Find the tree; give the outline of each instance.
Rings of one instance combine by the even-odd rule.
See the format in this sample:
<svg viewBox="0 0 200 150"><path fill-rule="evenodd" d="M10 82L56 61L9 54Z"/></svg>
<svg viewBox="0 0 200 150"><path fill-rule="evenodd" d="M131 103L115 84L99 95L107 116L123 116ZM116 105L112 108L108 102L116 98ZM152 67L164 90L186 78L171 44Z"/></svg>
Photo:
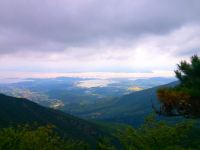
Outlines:
<svg viewBox="0 0 200 150"><path fill-rule="evenodd" d="M161 108L159 112L161 114L170 116L174 116L179 115L187 117L195 117L199 118L200 116L200 58L196 55L195 55L191 57L191 62L189 63L185 61L181 61L177 66L178 68L175 72L176 76L180 82L180 84L175 87L171 88L163 88L159 89L157 93L159 100L161 103Z"/></svg>
<svg viewBox="0 0 200 150"><path fill-rule="evenodd" d="M109 138L103 137L99 139L98 142L97 146L97 150L116 150L116 149L112 142L111 142Z"/></svg>
<svg viewBox="0 0 200 150"><path fill-rule="evenodd" d="M132 127L128 127L126 130L119 134L119 138L124 147L125 150L193 150L200 149L200 140L199 142L200 134L200 129L197 127L195 122L191 121L184 122L180 122L174 125L161 121L156 121L155 116L152 115L147 118L146 119L144 125L137 129L135 129Z"/></svg>
<svg viewBox="0 0 200 150"><path fill-rule="evenodd" d="M53 127L51 126L37 127L39 128L33 129L28 125L19 127L16 128L12 127L8 128L0 129L0 150L86 150L90 149L88 145L88 144L85 143L81 141L77 141L70 139L65 139L60 137L53 131Z"/></svg>

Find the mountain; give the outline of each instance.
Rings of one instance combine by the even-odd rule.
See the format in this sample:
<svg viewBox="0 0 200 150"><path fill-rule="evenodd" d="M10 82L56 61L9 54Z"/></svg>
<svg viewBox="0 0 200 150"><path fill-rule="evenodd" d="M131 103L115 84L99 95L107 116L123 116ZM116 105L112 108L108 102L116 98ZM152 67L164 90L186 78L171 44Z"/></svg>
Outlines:
<svg viewBox="0 0 200 150"><path fill-rule="evenodd" d="M78 118L60 111L49 108L44 107L37 104L26 99L12 97L1 94L0 95L0 128L18 125L23 124L31 124L31 125L35 122L39 125L45 125L50 124L55 126L58 133L71 139L78 139L88 141L91 143L95 143L97 140L99 136L104 135L104 133L102 129L97 125Z"/></svg>
<svg viewBox="0 0 200 150"><path fill-rule="evenodd" d="M151 77L153 78L138 79L134 80L133 83L133 84L138 86L141 87L146 88L150 88L158 86L167 84L173 82L177 80L175 77L169 77L171 78L167 77L169 78L165 77Z"/></svg>
<svg viewBox="0 0 200 150"><path fill-rule="evenodd" d="M107 84L108 81L93 80L89 80L76 78L63 78L41 79L30 79L29 78L30 82L23 82L12 84L4 85L0 85L0 89L9 95L13 95L19 97L25 97L40 104L47 104L46 106L55 108L60 109L67 113L78 116L88 119L111 121L112 122L129 123L135 125L139 125L142 123L145 116L152 112L151 105L151 100L157 102L156 91L160 86L153 88L148 88L150 87L167 83L174 80L174 78L157 78L135 79L137 80L125 79L119 79L111 80L109 85L102 87L83 88L82 85L87 86ZM144 90L138 91L134 91L124 92L131 88L144 88ZM78 88L76 85L82 86ZM126 95L125 93L131 93ZM125 89L124 91L121 89Z"/></svg>
<svg viewBox="0 0 200 150"><path fill-rule="evenodd" d="M127 123L132 125L137 126L141 125L143 122L145 117L151 113L152 113L152 101L155 105L159 106L156 92L158 88L165 87L170 87L175 86L179 83L176 81L169 84L164 85L155 87L140 91L131 93L132 94L125 95L119 98L117 98L113 100L107 104L102 105L102 107L98 106L97 110L94 108L88 111L77 114L86 118L97 120L101 120L105 121L121 123Z"/></svg>
<svg viewBox="0 0 200 150"><path fill-rule="evenodd" d="M67 111L74 111L81 110L82 112L82 107L88 106L92 104L96 105L100 102L105 102L110 100L116 97L120 97L126 94L136 91L153 87L169 83L175 80L174 78L167 78L159 77L138 79L134 78L125 78L101 79L95 78L91 79L63 77L57 78L50 78L36 79L32 78L16 81L12 81L15 83L11 83L10 82L2 84L0 81L0 93L6 94L14 97L25 98L44 106L60 109Z"/></svg>

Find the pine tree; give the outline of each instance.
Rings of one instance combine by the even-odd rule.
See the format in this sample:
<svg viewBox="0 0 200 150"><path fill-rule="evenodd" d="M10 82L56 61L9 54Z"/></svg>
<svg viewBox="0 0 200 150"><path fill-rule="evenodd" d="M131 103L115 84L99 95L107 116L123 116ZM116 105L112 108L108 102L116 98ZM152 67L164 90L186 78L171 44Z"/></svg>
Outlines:
<svg viewBox="0 0 200 150"><path fill-rule="evenodd" d="M180 82L181 83L177 86L173 88L163 88L158 90L157 94L161 104L160 114L162 114L170 116L179 115L187 117L200 117L200 58L196 55L195 55L191 57L191 62L189 63L185 61L181 61L177 66L178 68L175 72L176 76Z"/></svg>

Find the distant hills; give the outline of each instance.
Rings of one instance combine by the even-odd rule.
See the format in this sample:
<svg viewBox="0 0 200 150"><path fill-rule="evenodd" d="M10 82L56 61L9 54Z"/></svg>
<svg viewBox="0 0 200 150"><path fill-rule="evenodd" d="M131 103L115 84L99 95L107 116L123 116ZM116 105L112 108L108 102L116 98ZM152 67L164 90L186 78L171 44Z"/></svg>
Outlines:
<svg viewBox="0 0 200 150"><path fill-rule="evenodd" d="M93 79L69 78L62 77L64 78L37 79L31 79L22 82L10 84L0 84L0 91L14 97L24 97L45 106L60 109L65 112L87 119L107 121L121 123L126 123L131 124L137 126L143 122L144 118L152 112L151 99L156 104L158 104L156 93L157 89L161 86L174 86L178 82L171 82L176 78L168 78L158 77L154 78L134 79L109 79L109 81L105 80ZM53 110L54 116L59 112ZM52 112L52 108L47 110ZM81 84L81 87L77 86L77 85ZM83 85L87 85L87 87L83 87ZM44 116L45 119L49 117ZM94 87L95 84L98 87ZM54 117L54 121L57 119ZM164 85L168 83L171 84ZM134 89L133 91L129 89ZM34 102L34 106L36 105Z"/></svg>
<svg viewBox="0 0 200 150"><path fill-rule="evenodd" d="M104 103L101 107L99 105L95 110L94 106L92 109L85 112L81 112L77 114L86 118L97 120L107 121L111 122L124 123L133 124L131 125L137 126L141 125L143 122L145 117L151 113L152 113L152 105L151 100L154 104L158 106L158 101L156 93L157 89L161 87L169 87L177 85L179 83L176 81L165 85L159 86L136 92L130 93L132 94L125 95L119 98L117 98L108 103Z"/></svg>
<svg viewBox="0 0 200 150"><path fill-rule="evenodd" d="M78 118L60 111L44 107L37 104L26 99L12 97L1 94L0 95L0 128L19 125L22 124L29 124L34 125L32 124L37 123L39 125L45 125L50 124L55 126L58 133L71 139L80 139L94 143L96 142L99 136L104 135L104 133L100 127L95 124L89 122Z"/></svg>
<svg viewBox="0 0 200 150"><path fill-rule="evenodd" d="M70 108L71 111L71 105L76 106L76 110L80 108L87 105L96 104L101 101L104 102L111 99L115 97L119 97L123 95L131 93L131 92L149 88L169 83L175 80L175 78L165 78L161 77L137 79L138 78L125 78L103 79L97 79L99 78L94 79L72 78L61 77L59 78L55 78L33 79L28 79L20 81L16 83L2 84L0 82L0 93L4 93L4 94L16 97L26 98L40 104L45 106L64 110L64 108L67 112Z"/></svg>
<svg viewBox="0 0 200 150"><path fill-rule="evenodd" d="M138 79L134 80L133 83L135 85L140 86L138 87L143 87L144 89L146 88L150 88L158 86L163 85L176 81L178 79L171 77L172 78L160 77L151 77L153 78Z"/></svg>

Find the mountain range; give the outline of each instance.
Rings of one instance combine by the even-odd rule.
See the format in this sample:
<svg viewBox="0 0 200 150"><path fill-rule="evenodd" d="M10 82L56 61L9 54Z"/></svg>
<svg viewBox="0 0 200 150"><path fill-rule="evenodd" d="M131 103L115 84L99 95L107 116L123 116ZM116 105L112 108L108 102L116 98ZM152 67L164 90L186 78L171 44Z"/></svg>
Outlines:
<svg viewBox="0 0 200 150"><path fill-rule="evenodd" d="M103 104L95 107L95 106L91 107L91 109L85 108L85 111L79 112L75 115L81 116L88 119L105 121L110 122L120 123L129 124L136 126L137 126L141 125L144 121L145 117L152 113L153 111L152 107L152 103L159 108L159 104L157 96L157 90L162 87L171 87L175 86L179 83L178 81L174 81L174 82L164 85L155 87L140 91L138 91L113 99L113 100Z"/></svg>
<svg viewBox="0 0 200 150"><path fill-rule="evenodd" d="M108 80L103 80L72 78L39 79L28 79L28 81L18 82L20 83L4 84L0 85L0 90L6 94L18 97L30 98L33 101L45 106L44 109L53 112L54 119L55 122L60 122L60 120L56 121L56 113L60 114L67 113L67 117L76 118L71 115L74 115L88 120L97 121L105 121L110 122L130 124L136 126L140 126L143 122L145 117L151 113L152 113L152 102L158 105L158 102L156 92L158 88L165 86L174 86L178 83L172 78L158 78L138 79L134 80L122 79L116 79L108 82ZM133 91L125 92L131 87L139 87L144 89ZM37 104L27 101L28 105L20 105L20 107L25 108L24 106L34 106ZM36 111L38 119L43 122L40 115L42 113ZM14 103L8 106L14 107ZM59 109L64 112L54 110L55 109ZM44 118L48 118L48 115L42 117ZM53 109L47 108L48 107L52 107L53 104ZM37 109L42 107L38 105ZM169 83L169 84L162 85L165 83ZM119 91L121 91L117 94L114 94ZM36 116L32 116L34 117L29 118L36 118ZM50 122L47 119L46 122ZM31 108L29 109L34 112ZM170 81L175 81L170 83ZM85 88L82 86L87 86ZM99 95L104 95L102 97ZM80 84L77 86L75 85Z"/></svg>

